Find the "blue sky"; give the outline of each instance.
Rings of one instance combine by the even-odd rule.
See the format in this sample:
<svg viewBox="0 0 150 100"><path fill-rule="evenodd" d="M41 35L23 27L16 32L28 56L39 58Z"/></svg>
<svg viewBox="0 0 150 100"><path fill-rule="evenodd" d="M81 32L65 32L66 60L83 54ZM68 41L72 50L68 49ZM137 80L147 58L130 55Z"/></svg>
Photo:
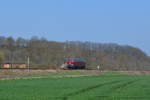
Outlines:
<svg viewBox="0 0 150 100"><path fill-rule="evenodd" d="M72 40L89 41L94 42L107 43L111 43L111 42L120 44L125 45L129 45L141 48L143 50L150 55L150 47L149 45L150 41L149 36L150 38L150 0L0 0L0 36L7 36L20 37L29 38L33 36L45 37L49 40L61 41Z"/></svg>

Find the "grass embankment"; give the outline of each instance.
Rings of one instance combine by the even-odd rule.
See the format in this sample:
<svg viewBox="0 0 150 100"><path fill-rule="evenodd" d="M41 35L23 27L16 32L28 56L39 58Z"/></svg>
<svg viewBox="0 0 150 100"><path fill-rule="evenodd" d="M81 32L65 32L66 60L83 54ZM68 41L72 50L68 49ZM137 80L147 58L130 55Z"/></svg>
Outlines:
<svg viewBox="0 0 150 100"><path fill-rule="evenodd" d="M133 76L127 75L122 75L114 73L110 72L112 73L106 73L102 75L96 76L73 77L53 78L48 78L30 79L26 80L22 79L14 80L0 80L0 100L150 100L150 95L149 97L150 91L150 76L148 75L131 75ZM79 72L73 72L76 74ZM70 72L67 73L71 74Z"/></svg>

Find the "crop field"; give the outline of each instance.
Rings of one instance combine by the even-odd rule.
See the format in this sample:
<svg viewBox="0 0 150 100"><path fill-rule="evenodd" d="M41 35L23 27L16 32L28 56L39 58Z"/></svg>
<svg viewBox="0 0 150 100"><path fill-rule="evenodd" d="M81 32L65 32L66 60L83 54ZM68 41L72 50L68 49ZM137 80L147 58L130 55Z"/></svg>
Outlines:
<svg viewBox="0 0 150 100"><path fill-rule="evenodd" d="M28 79L24 79L4 80L0 80L0 100L150 100L150 76L148 75L124 75L113 73L106 73L102 75L89 76L75 77L64 77L46 78Z"/></svg>

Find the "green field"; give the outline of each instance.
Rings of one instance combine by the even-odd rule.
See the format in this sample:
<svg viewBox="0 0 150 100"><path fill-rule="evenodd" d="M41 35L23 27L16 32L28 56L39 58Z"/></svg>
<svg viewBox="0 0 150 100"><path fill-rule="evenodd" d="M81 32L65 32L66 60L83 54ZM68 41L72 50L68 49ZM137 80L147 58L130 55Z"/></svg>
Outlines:
<svg viewBox="0 0 150 100"><path fill-rule="evenodd" d="M96 76L91 76L73 77L53 78L48 78L30 79L26 79L6 80L0 80L0 100L150 100L150 76L148 75L122 75L110 73L105 73L107 74Z"/></svg>

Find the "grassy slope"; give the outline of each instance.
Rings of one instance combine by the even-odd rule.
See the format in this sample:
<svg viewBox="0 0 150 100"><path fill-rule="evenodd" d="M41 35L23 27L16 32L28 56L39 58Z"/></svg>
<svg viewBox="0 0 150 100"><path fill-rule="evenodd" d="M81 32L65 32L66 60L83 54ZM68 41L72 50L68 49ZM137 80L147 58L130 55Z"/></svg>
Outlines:
<svg viewBox="0 0 150 100"><path fill-rule="evenodd" d="M150 95L149 97L150 91L150 76L130 76L120 75L112 73L106 73L106 74L99 76L94 76L70 78L53 78L35 79L25 80L21 79L17 80L1 80L0 83L0 100L150 100Z"/></svg>

